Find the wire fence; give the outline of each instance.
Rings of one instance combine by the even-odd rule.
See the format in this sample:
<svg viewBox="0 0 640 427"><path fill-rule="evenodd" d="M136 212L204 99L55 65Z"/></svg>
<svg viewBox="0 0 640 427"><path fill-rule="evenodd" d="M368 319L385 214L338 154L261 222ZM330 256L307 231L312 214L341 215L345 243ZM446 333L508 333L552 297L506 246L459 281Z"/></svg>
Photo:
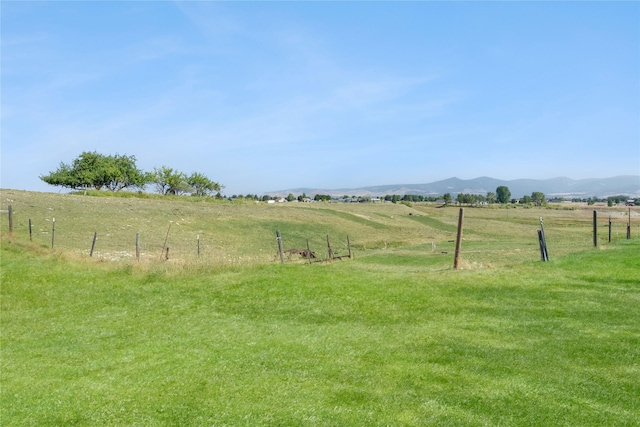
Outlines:
<svg viewBox="0 0 640 427"><path fill-rule="evenodd" d="M292 236L285 233L279 238L283 248L278 248L276 230L258 230L254 233L249 226L237 242L227 236L222 237L210 232L193 232L193 226L186 229L177 221L167 221L161 230L157 224L140 227L120 222L99 221L92 227L76 227L75 222L66 220L63 213L56 218L45 213L34 218L16 217L13 206L9 205L7 209L2 211L0 229L14 239L29 240L34 244L102 261L161 262L193 262L240 265L281 262L315 262L356 257L360 254L370 253L433 257L454 256L456 232L450 228L432 237L427 230L423 236L416 236L414 228L400 236L391 234L385 239L354 233L328 235L310 231L307 236L301 237L305 233L299 231ZM640 239L640 213L631 209L617 210L593 210L593 221L588 220L584 212L578 215L571 211L555 213L552 219L543 223L549 259L592 247L602 246L628 239ZM540 226L532 221L524 223L507 216L503 220L489 219L492 223L479 231L473 224L481 219L469 218L466 223L467 230L462 230L461 253L467 263L482 265L539 260L540 252L537 230Z"/></svg>

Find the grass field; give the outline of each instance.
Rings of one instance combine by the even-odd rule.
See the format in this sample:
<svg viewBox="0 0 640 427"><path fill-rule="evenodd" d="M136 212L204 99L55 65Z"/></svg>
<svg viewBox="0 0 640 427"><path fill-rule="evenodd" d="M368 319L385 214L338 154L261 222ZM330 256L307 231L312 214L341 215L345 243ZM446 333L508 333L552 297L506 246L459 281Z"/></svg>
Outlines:
<svg viewBox="0 0 640 427"><path fill-rule="evenodd" d="M421 205L261 205L87 197L2 190L2 201L14 208L14 233L8 236L6 214L1 217L1 425L62 425L325 426L360 425L525 426L637 426L640 414L640 239L616 239L610 244L603 226L598 250L593 248L591 222L593 209L465 209L464 271L451 269L458 209ZM319 253L325 250L327 233L337 248L348 235L355 248L355 259L305 265L304 260L278 263L274 229L281 229L286 247L310 246ZM536 233L542 215L552 262L540 263ZM145 243L142 263L118 254L130 253L137 231ZM626 212L598 208L605 224L610 213L620 231L627 222ZM173 221L168 238L172 256L168 262L158 261L169 222ZM50 249L50 221L56 217L56 245ZM88 257L94 230L100 234L95 255ZM201 256L194 255L196 233L203 243ZM29 217L35 224L32 244L26 231Z"/></svg>

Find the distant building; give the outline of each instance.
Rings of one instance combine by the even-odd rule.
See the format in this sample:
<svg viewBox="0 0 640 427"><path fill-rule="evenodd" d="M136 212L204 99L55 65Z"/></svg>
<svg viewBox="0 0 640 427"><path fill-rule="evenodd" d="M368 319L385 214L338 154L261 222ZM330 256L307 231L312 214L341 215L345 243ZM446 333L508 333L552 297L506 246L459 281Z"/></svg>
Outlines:
<svg viewBox="0 0 640 427"><path fill-rule="evenodd" d="M635 201L631 199L629 200L627 200L626 205L627 206L635 206Z"/></svg>

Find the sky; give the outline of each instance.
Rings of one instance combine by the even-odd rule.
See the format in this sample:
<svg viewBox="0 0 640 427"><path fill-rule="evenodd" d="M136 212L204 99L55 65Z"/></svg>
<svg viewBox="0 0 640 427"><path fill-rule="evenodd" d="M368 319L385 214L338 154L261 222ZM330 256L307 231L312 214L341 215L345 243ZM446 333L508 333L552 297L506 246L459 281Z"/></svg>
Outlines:
<svg viewBox="0 0 640 427"><path fill-rule="evenodd" d="M189 174L196 171L223 185L225 195L258 194L293 188L340 189L379 185L427 183L453 177L465 179L487 176L498 179L597 178L640 174L640 2L534 2L238 1L1 1L0 6L0 188L59 192L39 179L86 151L135 156L139 168L147 172L164 165Z"/></svg>

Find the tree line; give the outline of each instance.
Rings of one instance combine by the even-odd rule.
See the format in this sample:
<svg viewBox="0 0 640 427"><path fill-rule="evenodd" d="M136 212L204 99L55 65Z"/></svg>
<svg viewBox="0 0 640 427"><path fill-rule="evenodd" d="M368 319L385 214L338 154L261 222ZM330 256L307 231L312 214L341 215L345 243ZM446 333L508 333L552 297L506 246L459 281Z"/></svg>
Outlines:
<svg viewBox="0 0 640 427"><path fill-rule="evenodd" d="M46 175L41 175L39 178L48 184L76 190L84 190L91 189L117 192L126 189L137 189L143 192L147 185L153 185L158 193L165 195L219 196L223 186L199 172L194 172L189 175L168 166L154 167L152 172L145 172L137 167L135 156L119 155L105 155L95 152L83 152L69 164L61 162L58 169Z"/></svg>
<svg viewBox="0 0 640 427"><path fill-rule="evenodd" d="M48 184L78 190L86 190L91 189L117 192L126 189L136 189L143 192L148 185L153 186L157 193L164 195L186 195L222 198L221 191L224 186L210 179L202 173L194 172L189 175L168 166L154 167L152 172L145 172L137 167L135 156L121 155L105 155L95 152L83 152L69 164L61 162L58 169L38 177ZM455 200L459 205L502 204L513 203L530 204L541 206L547 202L543 192L534 192L517 200L511 198L511 192L507 186L498 186L495 192L489 192L485 195L458 193ZM451 205L454 200L449 192L442 196L404 195L385 195L381 200L394 203L425 202L435 202L443 200L445 205ZM267 201L276 198L267 195L260 197L252 194L245 196L231 196L232 200L238 198ZM347 201L370 202L371 196L356 197L344 195L342 199ZM291 193L286 197L287 201L303 201L309 199L305 193L296 197ZM312 201L329 201L334 199L331 195L315 194ZM610 203L618 200L610 198Z"/></svg>

